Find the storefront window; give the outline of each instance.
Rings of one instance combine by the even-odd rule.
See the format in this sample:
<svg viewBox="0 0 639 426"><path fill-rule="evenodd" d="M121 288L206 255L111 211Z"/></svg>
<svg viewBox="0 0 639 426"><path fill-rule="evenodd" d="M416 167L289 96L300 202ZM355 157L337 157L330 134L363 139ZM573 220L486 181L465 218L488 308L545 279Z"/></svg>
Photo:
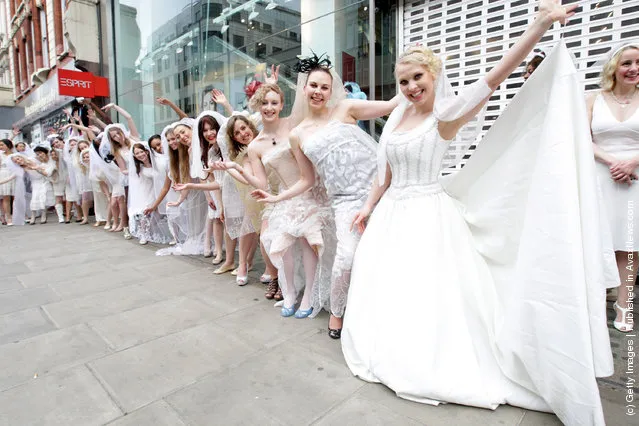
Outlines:
<svg viewBox="0 0 639 426"><path fill-rule="evenodd" d="M117 80L116 101L132 114L143 137L159 132L166 125L176 120L176 115L168 111L156 114L155 109L167 109L154 103L157 97L166 97L180 106L187 114L194 116L204 109L217 108L211 103L210 91L214 88L222 90L235 109L246 109L245 86L272 64L280 65L280 85L286 93L286 114L292 105L297 76L293 69L299 55L327 53L343 81L357 82L369 99L371 90L370 45L369 0L272 0L267 1L189 0L120 0L113 3L115 62L111 76ZM376 21L376 27L385 29L382 33L376 30L376 38L382 45L375 55L381 57L394 51L384 43L395 42L395 35L388 35L389 20L397 17L386 11L377 20L386 20L386 27ZM390 62L379 67L384 77L374 79L376 97L392 97L387 86L386 69Z"/></svg>

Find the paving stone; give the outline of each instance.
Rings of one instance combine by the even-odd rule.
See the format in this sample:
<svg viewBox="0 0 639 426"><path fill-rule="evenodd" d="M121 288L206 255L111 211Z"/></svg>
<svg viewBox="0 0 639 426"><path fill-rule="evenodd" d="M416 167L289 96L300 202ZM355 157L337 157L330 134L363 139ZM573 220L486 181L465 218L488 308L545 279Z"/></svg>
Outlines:
<svg viewBox="0 0 639 426"><path fill-rule="evenodd" d="M222 315L219 311L199 301L184 297L180 297L146 306L90 322L90 326L108 342L117 351L163 336L187 329L212 320Z"/></svg>
<svg viewBox="0 0 639 426"><path fill-rule="evenodd" d="M90 364L122 407L129 413L180 388L193 383L207 374L227 368L242 361L255 352L256 348L226 332L213 324L205 324L146 343L102 358Z"/></svg>
<svg viewBox="0 0 639 426"><path fill-rule="evenodd" d="M0 293L3 293L8 291L19 290L24 289L24 286L21 285L19 280L15 277L11 276L12 277L8 277L0 278Z"/></svg>
<svg viewBox="0 0 639 426"><path fill-rule="evenodd" d="M188 424L207 424L208 419L215 418L218 424L308 424L320 417L343 400L352 396L364 384L352 376L345 364L338 364L327 358L319 357L311 352L295 344L287 344L260 354L223 373L210 376L165 398Z"/></svg>
<svg viewBox="0 0 639 426"><path fill-rule="evenodd" d="M130 269L131 270L118 272L110 270L105 270L97 274L96 273L80 278L63 280L49 285L62 299L68 299L125 286L138 282L147 277L143 272Z"/></svg>
<svg viewBox="0 0 639 426"><path fill-rule="evenodd" d="M378 426L418 426L422 424L401 414L393 411L381 405L376 405L369 401L359 396L355 396L337 407L327 415L314 424L314 426L332 426L355 425Z"/></svg>
<svg viewBox="0 0 639 426"><path fill-rule="evenodd" d="M76 324L87 322L104 317L136 308L153 303L160 299L157 295L140 285L131 285L93 294L78 298L70 299L59 302L46 305L43 308L60 328Z"/></svg>
<svg viewBox="0 0 639 426"><path fill-rule="evenodd" d="M85 366L78 367L47 376L34 379L22 386L0 393L0 424L5 425L59 426L82 425L101 425L121 416L121 412L109 397L105 390Z"/></svg>
<svg viewBox="0 0 639 426"><path fill-rule="evenodd" d="M159 400L159 401L144 407L117 419L107 425L111 426L186 426L186 424L182 421L174 410L164 400Z"/></svg>
<svg viewBox="0 0 639 426"><path fill-rule="evenodd" d="M9 343L14 342L55 330L56 328L43 314L39 308L32 308L0 316L0 346Z"/></svg>
<svg viewBox="0 0 639 426"><path fill-rule="evenodd" d="M6 344L0 347L0 391L31 380L36 374L41 377L49 373L71 367L105 355L109 352L106 343L94 332L85 325L81 325L61 330L57 330L15 343Z"/></svg>
<svg viewBox="0 0 639 426"><path fill-rule="evenodd" d="M38 287L36 288L21 289L0 293L0 315L39 306L48 303L54 302L60 299L58 295L53 290L48 287Z"/></svg>

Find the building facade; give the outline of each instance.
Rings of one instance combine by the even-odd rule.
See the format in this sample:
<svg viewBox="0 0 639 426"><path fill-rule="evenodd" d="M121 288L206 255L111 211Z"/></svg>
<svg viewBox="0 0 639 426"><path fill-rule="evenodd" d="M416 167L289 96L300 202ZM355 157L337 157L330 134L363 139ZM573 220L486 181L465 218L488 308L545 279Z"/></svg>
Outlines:
<svg viewBox="0 0 639 426"><path fill-rule="evenodd" d="M417 43L422 43L446 57L447 74L454 87L470 83L488 72L535 17L537 0L418 0L412 1L406 0L400 4L401 48ZM538 47L549 53L553 46L563 38L572 54L582 79L584 90L588 91L597 89L601 64L597 62L622 41L639 40L639 0L581 0L579 12L564 27L557 24L543 37ZM491 97L487 106L484 130L487 130L522 86L524 69L523 64L521 69L510 76ZM460 167L465 163L462 157Z"/></svg>
<svg viewBox="0 0 639 426"><path fill-rule="evenodd" d="M159 133L165 125L175 121L176 115L167 107L159 106L154 99L162 96L174 102L189 115L194 116L203 109L215 108L210 99L210 91L214 88L222 90L235 108L244 108L246 104L245 86L272 64L280 64L280 84L285 89L287 109L292 103L298 76L293 69L300 55L327 54L342 80L356 82L369 99L389 99L396 93L392 71L397 50L398 3L394 1L388 2L364 0L115 0L104 4L109 34L109 78L111 83L111 98L132 114L143 136Z"/></svg>
<svg viewBox="0 0 639 426"><path fill-rule="evenodd" d="M2 10L0 15L7 24L7 34L0 49L0 70L12 84L14 102L18 106L24 108L24 117L14 124L22 130L24 138L33 143L40 143L45 139L47 134L57 130L67 119L63 108L73 103L75 98L60 95L58 90L57 71L61 69L88 71L101 75L103 64L101 57L99 16L98 0L6 0L0 3Z"/></svg>

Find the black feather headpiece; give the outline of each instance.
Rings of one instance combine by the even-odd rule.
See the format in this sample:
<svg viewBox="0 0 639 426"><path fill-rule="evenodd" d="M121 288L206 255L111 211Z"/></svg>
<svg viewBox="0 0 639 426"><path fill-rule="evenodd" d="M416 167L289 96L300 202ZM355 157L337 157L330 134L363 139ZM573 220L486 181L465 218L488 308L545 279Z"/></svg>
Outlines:
<svg viewBox="0 0 639 426"><path fill-rule="evenodd" d="M309 73L314 70L319 69L323 69L328 70L332 68L332 64L327 54L323 54L318 57L313 51L311 51L312 55L307 57L302 57L298 56L299 62L294 66L294 70L299 73Z"/></svg>

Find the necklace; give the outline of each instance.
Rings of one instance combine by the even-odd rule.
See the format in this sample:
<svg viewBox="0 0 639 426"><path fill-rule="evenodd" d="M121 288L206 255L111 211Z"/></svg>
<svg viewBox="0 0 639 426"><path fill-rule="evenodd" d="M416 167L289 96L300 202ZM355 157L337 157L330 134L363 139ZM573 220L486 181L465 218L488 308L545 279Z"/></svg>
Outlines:
<svg viewBox="0 0 639 426"><path fill-rule="evenodd" d="M622 101L617 98L612 90L611 89L610 93L616 103L619 104L622 109L625 108L631 103L634 98L636 94L637 90L635 88L635 90L631 96L626 98Z"/></svg>

